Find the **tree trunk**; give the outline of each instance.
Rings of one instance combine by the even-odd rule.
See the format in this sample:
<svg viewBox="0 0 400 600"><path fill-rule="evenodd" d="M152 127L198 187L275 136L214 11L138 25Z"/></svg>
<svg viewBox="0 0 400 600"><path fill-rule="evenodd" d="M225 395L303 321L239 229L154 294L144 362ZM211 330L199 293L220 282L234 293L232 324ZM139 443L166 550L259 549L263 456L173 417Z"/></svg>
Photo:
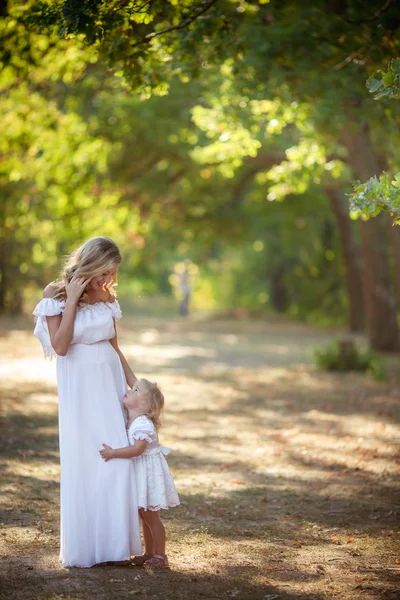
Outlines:
<svg viewBox="0 0 400 600"><path fill-rule="evenodd" d="M0 243L0 314L5 312L6 305L5 307L6 298L6 283L5 260L5 244L3 240Z"/></svg>
<svg viewBox="0 0 400 600"><path fill-rule="evenodd" d="M284 277L286 270L286 265L284 261L283 263L275 267L269 275L269 282L271 303L273 307L276 311L280 313L284 313L287 308L288 304L287 291L284 284Z"/></svg>
<svg viewBox="0 0 400 600"><path fill-rule="evenodd" d="M400 311L400 228L398 225L394 225L391 217L389 217L388 222L389 239L390 239L392 249L394 268L394 276L396 293L397 307Z"/></svg>
<svg viewBox="0 0 400 600"><path fill-rule="evenodd" d="M359 249L354 238L353 224L349 216L349 209L344 197L343 192L333 188L328 188L325 190L329 200L331 209L335 217L339 231L341 242L345 272L345 281L349 304L349 327L351 331L360 331L364 328L365 324L364 293L363 295L361 260L360 256Z"/></svg>
<svg viewBox="0 0 400 600"><path fill-rule="evenodd" d="M373 349L385 351L397 351L399 347L399 336L389 259L387 227L387 215L382 213L377 217L372 218L367 221L359 219L363 264L363 282L369 342ZM358 122L351 114L349 126L342 133L342 143L348 149L349 161L357 178L363 182L379 172L379 167L375 158L370 137L368 124Z"/></svg>

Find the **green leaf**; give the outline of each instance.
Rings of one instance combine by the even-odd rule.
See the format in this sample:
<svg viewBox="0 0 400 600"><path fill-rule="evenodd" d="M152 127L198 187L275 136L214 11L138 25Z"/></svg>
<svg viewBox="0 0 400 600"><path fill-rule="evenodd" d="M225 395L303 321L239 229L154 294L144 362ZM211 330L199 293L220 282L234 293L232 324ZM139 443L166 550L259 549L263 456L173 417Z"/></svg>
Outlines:
<svg viewBox="0 0 400 600"><path fill-rule="evenodd" d="M368 88L371 93L374 93L384 85L383 81L375 78L370 78L367 83Z"/></svg>

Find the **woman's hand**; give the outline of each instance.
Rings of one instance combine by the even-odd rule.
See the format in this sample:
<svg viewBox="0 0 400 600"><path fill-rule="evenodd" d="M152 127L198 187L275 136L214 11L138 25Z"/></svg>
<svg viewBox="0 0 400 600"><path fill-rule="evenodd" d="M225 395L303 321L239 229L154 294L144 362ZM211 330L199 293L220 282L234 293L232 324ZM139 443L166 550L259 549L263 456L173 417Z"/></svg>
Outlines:
<svg viewBox="0 0 400 600"><path fill-rule="evenodd" d="M99 452L101 456L106 462L111 459L113 458L113 449L107 445L103 443L102 446L103 444L104 449L99 451Z"/></svg>
<svg viewBox="0 0 400 600"><path fill-rule="evenodd" d="M67 299L73 301L71 302L77 303L83 292L90 281L91 277L87 278L85 277L73 276L69 283L66 285L66 289Z"/></svg>

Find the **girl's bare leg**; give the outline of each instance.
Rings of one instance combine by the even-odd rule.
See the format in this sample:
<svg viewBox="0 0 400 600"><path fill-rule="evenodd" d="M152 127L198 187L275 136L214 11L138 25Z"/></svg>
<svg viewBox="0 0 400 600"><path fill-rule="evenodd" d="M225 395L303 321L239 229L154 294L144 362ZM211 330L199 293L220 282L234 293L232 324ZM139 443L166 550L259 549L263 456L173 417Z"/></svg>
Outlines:
<svg viewBox="0 0 400 600"><path fill-rule="evenodd" d="M151 531L144 518L143 513L143 509L140 509L139 512L142 522L142 528L145 546L145 553L146 557L151 557L155 553L154 548L154 542L153 537Z"/></svg>
<svg viewBox="0 0 400 600"><path fill-rule="evenodd" d="M140 556L136 556L131 559L132 563L137 566L143 566L145 562L153 556L154 552L154 543L151 531L146 522L144 517L144 513L143 509L139 509L139 514L141 518L143 535L144 540L145 544L145 553Z"/></svg>
<svg viewBox="0 0 400 600"><path fill-rule="evenodd" d="M166 541L165 530L162 521L160 520L159 511L154 511L148 510L143 512L143 518L151 533L154 544L153 548L154 548L153 554L165 557L165 547Z"/></svg>

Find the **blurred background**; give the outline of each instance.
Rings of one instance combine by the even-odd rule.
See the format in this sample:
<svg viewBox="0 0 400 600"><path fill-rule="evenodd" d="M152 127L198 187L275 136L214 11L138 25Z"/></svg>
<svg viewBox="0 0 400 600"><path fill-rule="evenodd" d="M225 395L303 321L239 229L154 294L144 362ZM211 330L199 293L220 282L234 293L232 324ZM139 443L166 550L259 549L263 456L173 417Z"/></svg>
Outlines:
<svg viewBox="0 0 400 600"><path fill-rule="evenodd" d="M345 195L352 192L352 182L399 169L399 104L389 97L376 101L366 87L366 80L376 69L385 67L398 51L396 33L400 19L397 3L370 2L369 12L357 2L317 2L311 11L303 1L281 3L232 1L167 3L139 8L95 3L90 12L83 2L7 2L2 8L1 140L2 172L1 207L2 235L0 309L4 314L29 314L45 285L58 276L64 256L90 236L107 235L116 240L124 257L119 276L119 294L125 309L153 311L164 314L185 313L180 304L188 293L188 310L208 314L260 317L273 314L323 327L338 326L353 331L366 331L372 348L393 351L399 347L396 319L400 301L400 230L387 212L366 222ZM193 20L193 26L143 45L147 36L201 8L205 15ZM134 23L135 42L130 48L127 22ZM184 292L183 271L190 290Z"/></svg>

